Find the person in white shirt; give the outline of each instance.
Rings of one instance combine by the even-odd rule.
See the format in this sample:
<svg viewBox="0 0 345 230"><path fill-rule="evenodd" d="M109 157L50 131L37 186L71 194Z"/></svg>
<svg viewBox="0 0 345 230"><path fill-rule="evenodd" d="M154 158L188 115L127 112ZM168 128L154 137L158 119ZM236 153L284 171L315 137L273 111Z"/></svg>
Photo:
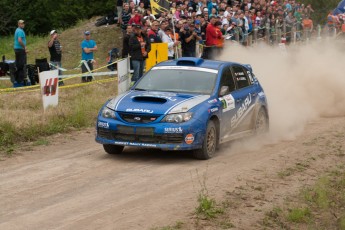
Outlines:
<svg viewBox="0 0 345 230"><path fill-rule="evenodd" d="M178 41L174 41L172 38L172 32L170 27L166 27L164 31L163 33L162 31L162 42L168 44L168 59L170 60L174 59L175 51L175 47L177 47L178 46L180 42Z"/></svg>

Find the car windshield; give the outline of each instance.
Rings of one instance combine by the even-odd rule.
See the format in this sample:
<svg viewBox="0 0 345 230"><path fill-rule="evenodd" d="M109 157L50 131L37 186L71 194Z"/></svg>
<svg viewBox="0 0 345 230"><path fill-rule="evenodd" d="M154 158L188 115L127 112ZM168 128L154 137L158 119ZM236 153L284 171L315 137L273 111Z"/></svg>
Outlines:
<svg viewBox="0 0 345 230"><path fill-rule="evenodd" d="M218 71L216 70L203 68L193 67L181 67L171 66L169 67L155 67L150 70L140 81L137 85L135 89L137 90L160 91L164 91L173 92L207 94L211 94L214 88L217 75Z"/></svg>

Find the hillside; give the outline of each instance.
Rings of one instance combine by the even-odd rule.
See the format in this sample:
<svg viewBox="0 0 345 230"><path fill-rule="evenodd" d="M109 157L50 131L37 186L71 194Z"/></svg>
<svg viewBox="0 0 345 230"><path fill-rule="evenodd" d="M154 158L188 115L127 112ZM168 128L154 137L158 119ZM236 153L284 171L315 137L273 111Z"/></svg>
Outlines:
<svg viewBox="0 0 345 230"><path fill-rule="evenodd" d="M122 45L122 33L120 28L115 25L96 27L94 24L99 17L93 17L93 19L81 21L76 26L61 32L58 28L60 42L63 47L62 66L67 69L72 69L78 66L81 56L81 51L80 44L84 37L83 32L87 30L91 31L91 38L96 41L99 50L95 54L96 61L98 62L98 67L105 65L108 51L112 48L116 47L120 48ZM50 34L44 38L34 39L34 44L30 43L30 34L27 34L28 44L28 64L34 64L36 58L49 58L49 52L47 47L47 43L50 38ZM4 53L7 59L14 59L14 54L11 50L10 53ZM49 34L50 30L46 32Z"/></svg>

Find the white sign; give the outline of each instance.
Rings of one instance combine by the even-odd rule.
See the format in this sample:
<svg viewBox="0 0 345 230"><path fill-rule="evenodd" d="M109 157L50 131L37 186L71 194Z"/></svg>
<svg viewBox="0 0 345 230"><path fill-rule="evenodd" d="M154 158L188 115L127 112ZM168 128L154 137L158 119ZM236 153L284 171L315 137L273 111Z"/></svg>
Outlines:
<svg viewBox="0 0 345 230"><path fill-rule="evenodd" d="M130 85L130 81L131 81L129 73L129 60L127 59L123 59L117 63L118 79L118 94L124 93L125 92L129 89Z"/></svg>
<svg viewBox="0 0 345 230"><path fill-rule="evenodd" d="M43 105L45 111L49 106L53 106L53 107L58 105L58 80L59 82L58 75L58 70L53 70L49 71L44 71L39 73L39 79L41 87L41 95L42 93Z"/></svg>

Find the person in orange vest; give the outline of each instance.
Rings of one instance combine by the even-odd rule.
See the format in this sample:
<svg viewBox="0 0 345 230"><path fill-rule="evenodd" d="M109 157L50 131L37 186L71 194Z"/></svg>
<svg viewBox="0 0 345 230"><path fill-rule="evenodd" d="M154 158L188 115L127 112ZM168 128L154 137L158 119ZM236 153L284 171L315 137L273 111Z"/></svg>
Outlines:
<svg viewBox="0 0 345 230"><path fill-rule="evenodd" d="M308 39L309 39L311 34L313 30L313 22L309 17L308 15L305 15L304 20L303 18L302 23L303 29L305 33L305 37Z"/></svg>

